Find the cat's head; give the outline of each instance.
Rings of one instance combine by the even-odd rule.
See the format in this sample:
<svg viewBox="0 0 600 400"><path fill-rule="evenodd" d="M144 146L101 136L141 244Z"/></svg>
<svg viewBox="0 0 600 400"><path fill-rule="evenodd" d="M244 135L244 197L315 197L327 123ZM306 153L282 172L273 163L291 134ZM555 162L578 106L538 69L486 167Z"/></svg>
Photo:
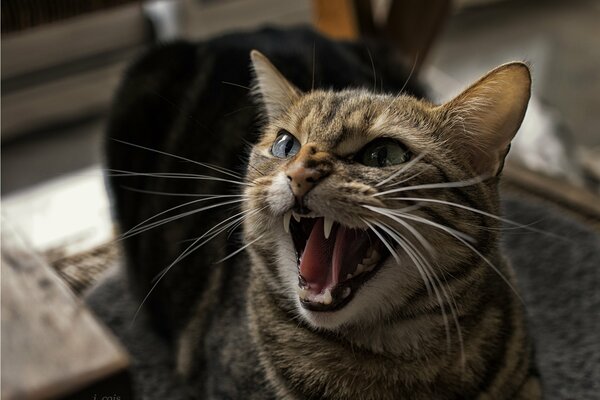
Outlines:
<svg viewBox="0 0 600 400"><path fill-rule="evenodd" d="M403 95L376 94L362 89L350 89L339 92L320 90L303 93L290 82L259 52L253 51L251 56L256 78L256 90L264 105L265 123L259 140L252 149L247 172L245 237L255 264L255 277L262 280L276 301L314 327L335 330L355 324L378 324L393 314L414 306L429 307L428 299L442 298L441 283L463 273L476 258L496 250L495 220L473 210L494 214L498 213L497 180L512 139L523 120L529 98L531 81L528 66L518 62L503 65L493 70L448 103L437 105ZM418 295L429 292L422 301Z"/></svg>

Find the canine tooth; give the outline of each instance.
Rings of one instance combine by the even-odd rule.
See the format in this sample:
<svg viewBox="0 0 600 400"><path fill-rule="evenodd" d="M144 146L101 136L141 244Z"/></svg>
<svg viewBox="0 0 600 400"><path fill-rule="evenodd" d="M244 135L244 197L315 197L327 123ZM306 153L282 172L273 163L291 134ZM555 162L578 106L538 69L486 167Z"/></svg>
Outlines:
<svg viewBox="0 0 600 400"><path fill-rule="evenodd" d="M324 293L323 294L323 304L328 305L332 303L332 297L330 289L326 289Z"/></svg>
<svg viewBox="0 0 600 400"><path fill-rule="evenodd" d="M283 226L286 233L289 233L289 226L292 213L293 212L289 211L283 215Z"/></svg>
<svg viewBox="0 0 600 400"><path fill-rule="evenodd" d="M350 273L348 274L347 275L346 279L350 279L354 276Z"/></svg>
<svg viewBox="0 0 600 400"><path fill-rule="evenodd" d="M363 272L364 270L364 265L362 264L358 264L356 269L355 274L357 275Z"/></svg>
<svg viewBox="0 0 600 400"><path fill-rule="evenodd" d="M296 290L298 295L301 299L305 299L307 296L308 291L304 288L297 287Z"/></svg>
<svg viewBox="0 0 600 400"><path fill-rule="evenodd" d="M375 249L373 249L373 251L370 258L372 259L370 260L376 261L380 259L380 253Z"/></svg>
<svg viewBox="0 0 600 400"><path fill-rule="evenodd" d="M326 239L328 239L330 235L332 228L333 224L333 220L327 217L324 217L324 235Z"/></svg>
<svg viewBox="0 0 600 400"><path fill-rule="evenodd" d="M373 251L368 251L364 259L363 257L362 263L366 265L375 263L380 260L380 255L377 250L371 250ZM369 254L370 252L370 256Z"/></svg>
<svg viewBox="0 0 600 400"><path fill-rule="evenodd" d="M349 296L351 292L351 288L350 287L346 287L343 292L342 294L343 298L345 298Z"/></svg>
<svg viewBox="0 0 600 400"><path fill-rule="evenodd" d="M369 271L373 269L377 263L378 260L374 258L368 258L370 259L364 258L361 263L364 267L365 272L366 271Z"/></svg>
<svg viewBox="0 0 600 400"><path fill-rule="evenodd" d="M292 215L296 221L296 222L300 222L301 221L301 217L298 215L294 213L292 213Z"/></svg>

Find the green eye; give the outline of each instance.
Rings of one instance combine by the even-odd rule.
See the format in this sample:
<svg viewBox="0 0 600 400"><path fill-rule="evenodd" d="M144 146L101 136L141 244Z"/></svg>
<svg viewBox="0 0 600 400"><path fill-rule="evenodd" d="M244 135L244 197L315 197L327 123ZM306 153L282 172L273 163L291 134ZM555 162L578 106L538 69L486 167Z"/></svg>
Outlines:
<svg viewBox="0 0 600 400"><path fill-rule="evenodd" d="M281 130L271 148L271 153L275 156L279 158L288 158L298 153L301 146L298 140L291 134L285 130Z"/></svg>
<svg viewBox="0 0 600 400"><path fill-rule="evenodd" d="M357 155L357 161L369 167L385 167L408 162L413 154L400 143L391 139L385 138L383 139L376 139L365 146Z"/></svg>

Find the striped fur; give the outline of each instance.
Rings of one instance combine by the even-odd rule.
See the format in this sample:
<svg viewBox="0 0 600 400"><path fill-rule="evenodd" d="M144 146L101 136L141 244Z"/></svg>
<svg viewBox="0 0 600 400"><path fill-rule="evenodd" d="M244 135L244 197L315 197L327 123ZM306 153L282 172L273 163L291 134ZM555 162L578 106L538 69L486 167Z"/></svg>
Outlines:
<svg viewBox="0 0 600 400"><path fill-rule="evenodd" d="M198 399L510 399L536 399L542 396L525 327L523 306L509 285L516 286L510 267L499 252L499 206L497 184L508 146L524 114L529 93L529 72L520 62L499 67L449 103L439 106L405 95L378 94L358 87L373 87L371 61L359 44L335 43L308 31L265 32L231 35L202 44L176 43L154 51L133 67L118 94L108 136L145 147L138 153L116 141L107 142L109 166L116 174L110 177L119 222L126 229L141 223L142 228L173 215L183 217L124 241L130 280L153 321L174 346L176 370L193 385ZM293 159L276 159L269 150L281 128L298 138L308 162L329 172L304 198L315 214L328 216L346 226L368 229L384 222L421 253L429 266L427 286L412 257L397 244L398 262L392 256L356 293L352 300L336 312L311 312L300 306L297 292L298 268L290 236L283 231L282 216L294 201L284 172ZM384 137L397 139L415 155L408 163L376 169L356 162L354 155L373 139ZM249 84L250 74L239 72L251 47L262 45L299 87L289 82L265 57L253 52L257 94L262 99L264 112L258 140L254 137L256 112L239 87L222 83ZM421 94L391 53L374 48L386 90ZM218 204L222 199L182 206L180 193L193 195L239 195L240 206L229 203L194 215L199 205ZM214 227L234 228L234 215L243 216L243 239L224 233L186 254L191 242ZM238 182L239 155L246 140L253 143L243 182ZM185 161L181 158L233 169L233 176ZM402 222L390 218L389 211L405 209ZM167 274L159 275L168 265L174 265ZM298 55L317 54L316 60Z"/></svg>
<svg viewBox="0 0 600 400"><path fill-rule="evenodd" d="M262 210L247 217L244 231L252 261L247 308L249 329L270 388L281 398L443 399L466 398L497 399L535 399L541 397L525 326L523 307L516 292L512 270L498 250L499 219L439 202L452 202L497 216L499 212L497 181L506 149L523 116L529 94L529 71L519 63L498 68L449 104L437 106L405 96L376 95L363 90L327 91L318 90L302 94L287 83L267 81L281 78L265 60L255 55L260 93L267 104L273 99L286 102L279 107L268 106L264 132L252 151L246 180L249 184L245 211ZM295 290L299 277L291 237L283 231L282 214L294 203L283 172L290 161L272 157L269 150L281 128L293 134L303 146L313 146L333 164L333 172L307 195L305 201L316 214L332 216L335 221L350 227L369 229L364 221L385 222L395 231L412 242L428 259L431 285L438 288L430 294L414 262L399 250L400 265L392 258L363 286L349 304L336 312L314 312L302 308ZM352 162L352 158L363 146L380 136L397 139L420 157L402 173L397 173L401 165L377 169ZM435 252L430 254L407 227L374 210L395 210L417 205L404 222L420 233ZM473 238L473 249L439 226L446 227ZM432 188L426 185L455 182L471 182L453 187ZM503 90L510 92L512 105L504 104ZM382 186L377 185L396 172L395 177ZM497 140L484 135L505 135ZM510 119L507 127L497 121ZM403 191L386 193L402 187Z"/></svg>

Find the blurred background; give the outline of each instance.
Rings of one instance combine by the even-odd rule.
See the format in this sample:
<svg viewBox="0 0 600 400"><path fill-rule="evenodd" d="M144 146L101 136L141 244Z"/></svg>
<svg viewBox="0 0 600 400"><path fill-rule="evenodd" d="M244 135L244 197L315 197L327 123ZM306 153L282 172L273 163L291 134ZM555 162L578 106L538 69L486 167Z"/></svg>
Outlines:
<svg viewBox="0 0 600 400"><path fill-rule="evenodd" d="M94 237L100 242L113 235L101 172L103 134L111 99L126 66L144 50L157 43L181 39L200 40L231 31L250 30L266 25L290 26L307 24L331 37L352 41L366 36L392 42L414 67L414 75L427 84L435 101L446 101L492 67L513 60L525 60L533 67L533 95L525 121L508 157L517 170L506 174L528 189L532 184L542 197L552 196L576 209L583 208L598 217L600 166L600 0L551 1L543 0L161 0L146 1L114 0L2 1L1 82L1 192L4 211L27 233L35 247L48 252L72 240L73 235Z"/></svg>
<svg viewBox="0 0 600 400"><path fill-rule="evenodd" d="M529 61L533 72L533 94L524 123L515 139L503 175L503 191L533 197L594 228L600 230L600 0L171 0L149 1L113 0L3 0L1 4L1 165L2 226L2 346L3 360L2 397L17 399L43 385L68 393L83 386L82 371L104 371L95 378L103 378L107 371L125 371L127 357L96 323L86 320L85 325L99 335L79 333L73 342L64 338L75 332L86 332L72 328L80 314L64 312L74 306L70 293L83 294L119 257L102 168L102 142L111 99L127 65L152 44L180 39L201 40L232 31L253 30L265 25L289 26L308 25L333 38L355 40L366 37L389 41L412 65L414 75L428 85L432 99L439 102L448 100L494 66L513 60ZM69 314L75 322L46 328L36 321ZM50 281L67 282L69 295L49 296ZM62 327L54 345L47 344L58 326ZM61 357L66 360L59 369L54 366ZM97 350L96 357L89 356L88 347ZM25 240L16 240L12 230ZM26 357L36 362L22 364ZM28 268L18 268L24 262ZM108 343L104 349L98 343Z"/></svg>
<svg viewBox="0 0 600 400"><path fill-rule="evenodd" d="M528 60L534 73L533 96L521 130L513 144L509 164L519 167L506 173L524 187L534 186L542 197L551 196L599 217L600 145L600 0L553 1L549 0L165 0L155 1L107 0L6 1L2 1L1 81L1 192L3 209L40 251L51 252L78 237L93 236L92 245L113 236L101 171L103 134L111 99L126 66L145 49L157 43L179 39L200 40L231 31L250 30L266 25L290 26L307 24L331 37L348 40L370 37L391 41L413 66L415 75L429 86L433 100L446 101L491 68L512 60Z"/></svg>
<svg viewBox="0 0 600 400"><path fill-rule="evenodd" d="M2 1L2 197L64 174L99 163L101 137L111 97L126 65L145 48L156 42L179 38L203 39L230 31L253 29L266 24L288 26L300 24L313 25L332 36L351 39L374 31L356 26L347 1L271 0L228 0L138 1L116 0L62 1ZM388 35L407 51L415 50L401 41L413 41L420 52L420 78L429 84L438 100L445 100L480 74L501 63L516 59L529 61L533 67L535 102L530 109L537 114L529 138L519 135L537 155L529 160L519 151L519 159L540 172L564 177L578 184L596 179L600 139L600 3L596 0L550 1L530 0L508 1L473 0L402 2L411 15L390 15L392 0L376 0L370 3L375 24L384 25L387 17L392 30L405 25L405 32ZM549 139L555 139L567 148L561 150ZM431 43L422 43L425 35ZM357 1L362 7L369 2ZM420 7L409 3L423 3Z"/></svg>

